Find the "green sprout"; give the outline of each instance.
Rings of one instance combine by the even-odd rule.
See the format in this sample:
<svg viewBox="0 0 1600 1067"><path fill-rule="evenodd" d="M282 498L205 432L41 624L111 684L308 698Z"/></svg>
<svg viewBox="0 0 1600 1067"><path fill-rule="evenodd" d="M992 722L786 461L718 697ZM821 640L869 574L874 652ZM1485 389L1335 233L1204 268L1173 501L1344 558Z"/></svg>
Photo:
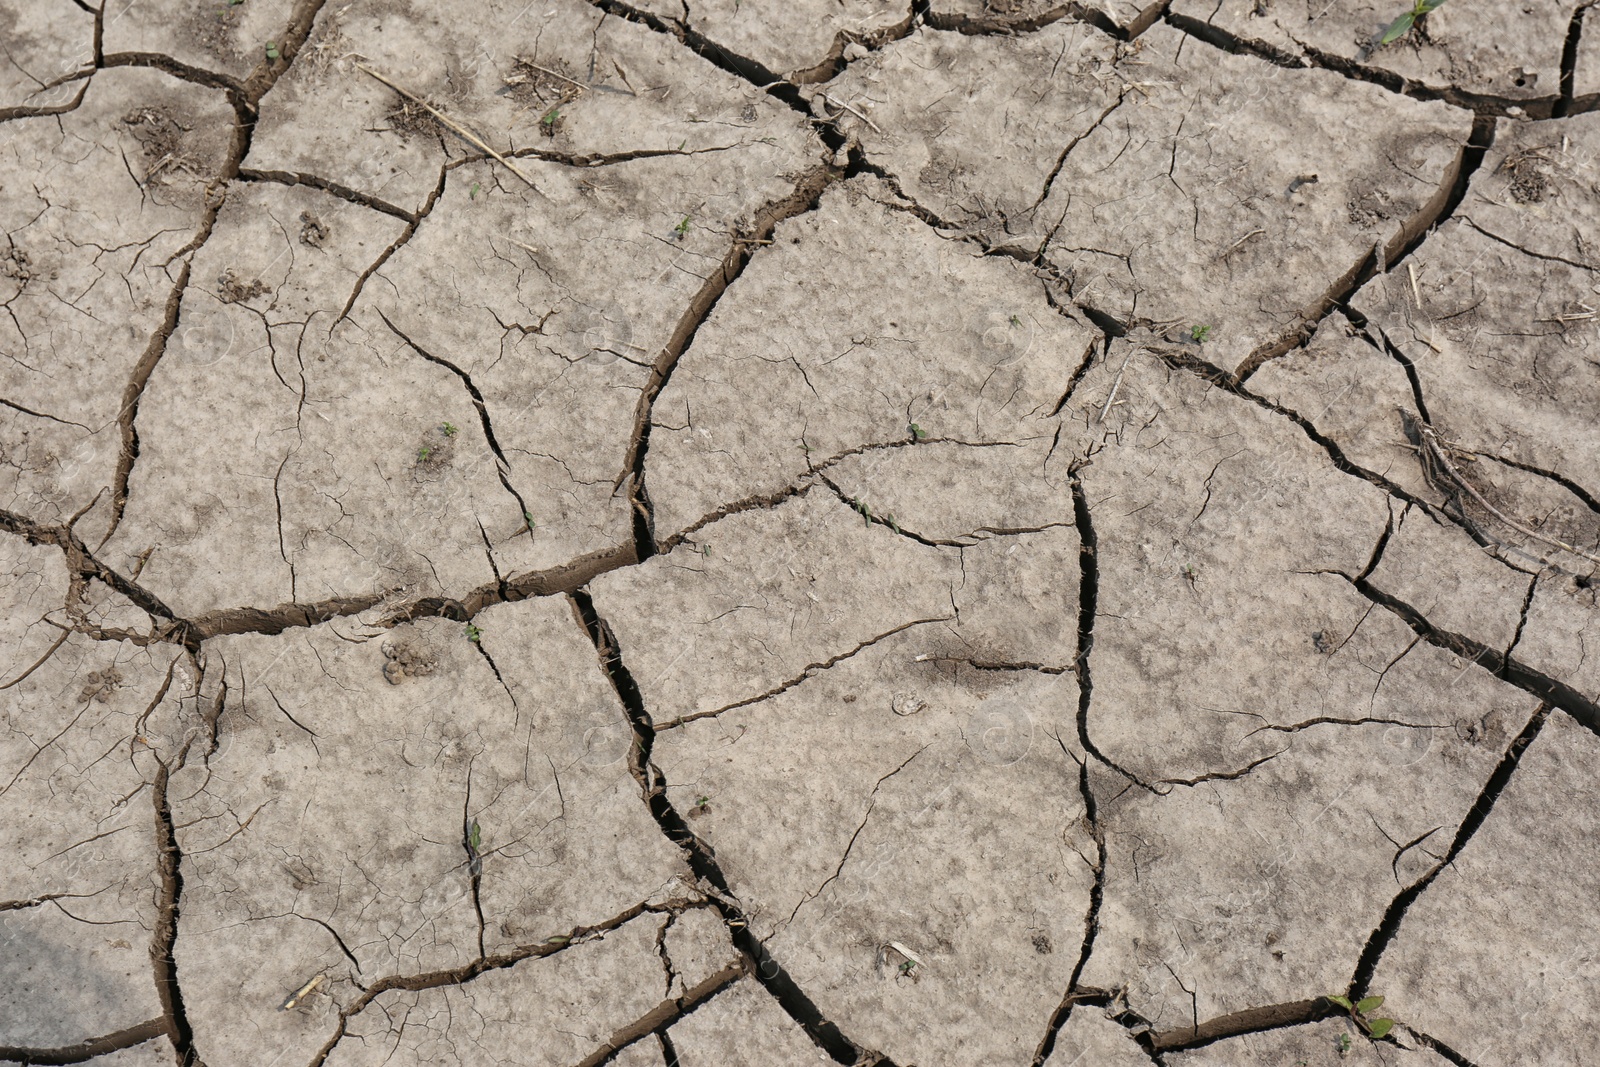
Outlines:
<svg viewBox="0 0 1600 1067"><path fill-rule="evenodd" d="M276 42L266 42L265 51L266 58L270 60L276 60L280 58L280 51Z"/></svg>
<svg viewBox="0 0 1600 1067"><path fill-rule="evenodd" d="M913 422L909 427L914 439L919 441L924 439L928 436L926 431L918 424Z"/></svg>
<svg viewBox="0 0 1600 1067"><path fill-rule="evenodd" d="M458 428L453 424L447 421L441 425L441 432L447 437L452 437L458 432Z"/></svg>
<svg viewBox="0 0 1600 1067"><path fill-rule="evenodd" d="M465 629L465 635L470 642L477 643L481 643L482 629L471 623L467 623Z"/></svg>
<svg viewBox="0 0 1600 1067"><path fill-rule="evenodd" d="M863 516L866 525L870 526L873 518L869 505L865 502L857 498L851 498L850 503L853 509Z"/></svg>
<svg viewBox="0 0 1600 1067"><path fill-rule="evenodd" d="M1009 324L1013 327L1021 327L1022 324L1019 316L1015 314L1011 314L1009 317Z"/></svg>
<svg viewBox="0 0 1600 1067"><path fill-rule="evenodd" d="M681 238L688 233L690 226L690 216L685 215L674 228L673 231L678 238Z"/></svg>
<svg viewBox="0 0 1600 1067"><path fill-rule="evenodd" d="M480 824L475 820L471 823L468 838L468 845L472 852L477 853L481 848L482 840Z"/></svg>
<svg viewBox="0 0 1600 1067"><path fill-rule="evenodd" d="M1348 1053L1351 1047L1351 1041L1349 1035L1345 1033L1340 1033L1337 1038L1335 1044L1336 1049L1342 1055Z"/></svg>
<svg viewBox="0 0 1600 1067"><path fill-rule="evenodd" d="M524 510L522 513L524 519L529 529L533 529L536 525L529 511Z"/></svg>
<svg viewBox="0 0 1600 1067"><path fill-rule="evenodd" d="M419 463L426 462L432 453L432 448L428 446L423 446L419 448L417 458Z"/></svg>
<svg viewBox="0 0 1600 1067"><path fill-rule="evenodd" d="M480 190L480 183L474 182L469 191L469 200L475 200L476 196Z"/></svg>
<svg viewBox="0 0 1600 1067"><path fill-rule="evenodd" d="M710 797L707 795L700 795L695 802L695 807L703 812L709 810Z"/></svg>
<svg viewBox="0 0 1600 1067"><path fill-rule="evenodd" d="M1394 1025L1394 1020L1389 1018L1368 1018L1369 1014L1383 1005L1385 997L1381 996L1369 996L1353 1003L1349 998L1341 995L1330 995L1323 998L1327 1002L1344 1009L1367 1036L1374 1041L1381 1040L1389 1034ZM1347 1035L1340 1035L1346 1037L1340 1051L1347 1051L1349 1046Z"/></svg>
<svg viewBox="0 0 1600 1067"><path fill-rule="evenodd" d="M1411 10L1403 13L1398 17L1385 29L1378 42L1379 46L1387 45L1405 35L1428 14L1440 7L1446 0L1414 0L1414 5Z"/></svg>
<svg viewBox="0 0 1600 1067"><path fill-rule="evenodd" d="M1212 330L1211 325L1194 325L1190 331L1190 339L1196 343L1203 344L1207 341Z"/></svg>

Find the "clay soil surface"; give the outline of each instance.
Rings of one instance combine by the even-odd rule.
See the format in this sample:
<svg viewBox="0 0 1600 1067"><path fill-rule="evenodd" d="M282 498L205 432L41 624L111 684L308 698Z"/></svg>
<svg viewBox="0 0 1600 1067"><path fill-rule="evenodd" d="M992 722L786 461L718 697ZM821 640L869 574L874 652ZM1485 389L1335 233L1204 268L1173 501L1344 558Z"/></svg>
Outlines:
<svg viewBox="0 0 1600 1067"><path fill-rule="evenodd" d="M1391 45L1374 45L1399 0L0 0L0 1061L134 1067L921 1065L925 1067L1492 1067L1600 1064L1600 431L1600 19L1575 0L1452 0Z"/></svg>

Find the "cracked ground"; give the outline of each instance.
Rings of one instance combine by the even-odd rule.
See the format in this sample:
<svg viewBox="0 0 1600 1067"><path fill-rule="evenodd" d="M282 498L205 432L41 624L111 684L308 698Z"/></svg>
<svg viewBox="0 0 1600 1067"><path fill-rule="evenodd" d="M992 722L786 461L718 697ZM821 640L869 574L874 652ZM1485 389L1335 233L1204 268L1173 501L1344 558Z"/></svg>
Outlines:
<svg viewBox="0 0 1600 1067"><path fill-rule="evenodd" d="M1594 576L1600 564L1600 33L1582 0L1452 0L1388 46L1374 43L1396 7L1371 0L480 0L0 0L0 1004L0 1062L210 1067L870 1065L1573 1065L1600 1063L1600 637Z"/></svg>

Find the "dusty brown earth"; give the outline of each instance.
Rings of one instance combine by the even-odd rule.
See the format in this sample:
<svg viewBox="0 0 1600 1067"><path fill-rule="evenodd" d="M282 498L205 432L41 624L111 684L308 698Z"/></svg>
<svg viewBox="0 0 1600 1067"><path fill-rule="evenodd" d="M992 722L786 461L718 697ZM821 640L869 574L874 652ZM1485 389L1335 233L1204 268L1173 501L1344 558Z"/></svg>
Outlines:
<svg viewBox="0 0 1600 1067"><path fill-rule="evenodd" d="M635 0L0 0L0 1061L236 1065L1180 1065L1572 1065L1600 1063L1600 633L1592 578L1600 561L1600 35L1575 0L1452 0L1397 43L1375 46L1396 0Z"/></svg>

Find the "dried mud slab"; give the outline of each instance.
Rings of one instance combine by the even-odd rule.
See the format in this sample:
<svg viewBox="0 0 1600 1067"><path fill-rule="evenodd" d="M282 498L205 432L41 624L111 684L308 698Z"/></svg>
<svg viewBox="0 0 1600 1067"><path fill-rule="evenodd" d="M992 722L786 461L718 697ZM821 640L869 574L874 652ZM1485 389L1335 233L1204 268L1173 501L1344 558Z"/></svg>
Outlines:
<svg viewBox="0 0 1600 1067"><path fill-rule="evenodd" d="M859 1040L904 1062L926 1062L940 1047L963 1063L1015 1061L1032 1053L1034 1020L1048 1016L1076 960L1091 877L1072 809L1048 829L1015 817L1074 787L1077 755L1061 746L1078 698L1071 679L1028 670L981 670L938 660L923 629L899 634L767 700L659 732L654 754L674 804L715 855L755 932L828 1016Z"/></svg>
<svg viewBox="0 0 1600 1067"><path fill-rule="evenodd" d="M1593 808L1583 801L1600 761L1600 741L1558 711L1530 735L1515 774L1464 846L1407 910L1392 943L1373 976L1373 988L1389 997L1384 1007L1425 1031L1445 1036L1457 1054L1477 1064L1507 1064L1533 1059L1554 1065L1579 1064L1595 1056L1596 1036L1571 1010L1594 980L1600 951L1595 935L1595 906L1600 880L1591 856L1572 851L1569 841L1591 839L1598 829Z"/></svg>
<svg viewBox="0 0 1600 1067"><path fill-rule="evenodd" d="M1220 31L1218 43L1240 42L1275 56L1353 72L1382 84L1420 88L1470 102L1482 100L1540 106L1547 111L1561 89L1562 56L1572 18L1581 5L1552 3L1530 4L1509 0L1472 4L1446 4L1426 16L1420 25L1388 45L1378 44L1386 29L1408 7L1376 0L1337 4L1306 0L1178 0L1170 8L1172 24L1195 34Z"/></svg>
<svg viewBox="0 0 1600 1067"><path fill-rule="evenodd" d="M677 886L682 863L637 802L626 759L633 738L588 644L561 601L548 600L482 613L472 637L458 624L435 619L382 634L321 627L272 638L234 637L207 646L228 689L216 744L173 775L174 815L187 867L176 951L178 970L196 985L185 1002L196 1045L210 1063L249 1062L264 1042L308 1057L343 1032L354 1036L395 1021L394 998L427 1015L450 1009L414 991L463 984L479 973L498 976L484 990L512 983L520 967L585 938L588 926L641 921L629 910L674 898L699 907L704 900ZM534 675L514 666L514 648L532 646L558 672ZM298 1011L279 1011L284 1000L319 974L323 979ZM239 958L261 959L261 966L240 972ZM430 1059L422 1031L415 1055Z"/></svg>
<svg viewBox="0 0 1600 1067"><path fill-rule="evenodd" d="M476 7L468 21L412 4L337 11L318 19L303 60L292 65L264 103L250 163L257 169L312 176L413 212L430 210L446 163L485 154L439 122L432 113L357 68L358 63L393 80L510 158L592 161L701 151L774 138L793 151L804 120L747 83L686 52L669 38L575 0L533 5L496 0ZM528 200L528 215L544 215L552 205L500 170L486 181ZM667 208L692 217L703 209L696 201Z"/></svg>
<svg viewBox="0 0 1600 1067"><path fill-rule="evenodd" d="M1600 721L1594 570L1600 563L1600 452L1595 449L1593 103L1581 10L1449 4L1404 42L1362 51L1385 10L1035 0L486 3L467 10L393 0L0 4L0 847L0 1061L107 1064L525 1064L650 1067L706 1062L894 1064L1577 1064L1592 1041L1594 752ZM1394 1030L1380 1041L1334 998L1378 995Z"/></svg>
<svg viewBox="0 0 1600 1067"><path fill-rule="evenodd" d="M0 819L8 862L0 871L0 985L8 991L0 1015L0 1039L7 1047L48 1048L70 1045L162 1015L150 976L150 953L158 906L150 885L158 878L148 784L142 765L144 717L171 685L176 650L167 645L145 650L129 643L93 640L67 631L68 580L58 552L48 547L15 550L16 541L0 563L0 617L5 620L6 675L0 678L4 729L0 733Z"/></svg>
<svg viewBox="0 0 1600 1067"><path fill-rule="evenodd" d="M1167 27L1158 27L1122 46L1082 24L1058 23L1023 38L980 38L925 32L852 66L839 83L839 94L869 115L876 130L858 122L852 128L869 152L900 176L903 192L951 226L1025 257L1039 256L1070 281L1074 299L1123 323L1142 323L1205 343L1206 359L1230 369L1278 346L1324 314L1331 299L1372 259L1385 262L1435 219L1445 202L1471 128L1466 115L1442 105L1417 102L1323 71L1291 71L1206 48Z"/></svg>
<svg viewBox="0 0 1600 1067"><path fill-rule="evenodd" d="M10 179L0 205L0 306L0 352L0 426L3 430L0 496L9 507L44 522L61 522L101 497L96 511L82 522L84 535L95 538L107 531L121 455L136 445L128 419L139 393L128 384L148 375L167 333L174 293L188 272L176 259L206 220L205 187L228 151L233 112L218 93L177 82L155 71L114 70L97 73L76 108L62 115L16 118L0 127L0 160L8 173L29 175L26 184Z"/></svg>
<svg viewBox="0 0 1600 1067"><path fill-rule="evenodd" d="M657 541L668 544L742 501L775 497L813 474L826 481L831 468L859 451L930 448L930 462L959 450L1004 444L992 462L1035 470L1058 427L1054 411L1095 338L1083 321L1050 306L1041 282L1019 264L977 257L968 246L954 244L909 214L892 210L872 198L876 184L853 182L826 192L818 210L778 226L771 253L752 264L718 304L654 403L645 468ZM998 526L1018 517L1003 504L974 519ZM858 463L876 468L889 460L863 454ZM932 537L969 532L927 530Z"/></svg>

